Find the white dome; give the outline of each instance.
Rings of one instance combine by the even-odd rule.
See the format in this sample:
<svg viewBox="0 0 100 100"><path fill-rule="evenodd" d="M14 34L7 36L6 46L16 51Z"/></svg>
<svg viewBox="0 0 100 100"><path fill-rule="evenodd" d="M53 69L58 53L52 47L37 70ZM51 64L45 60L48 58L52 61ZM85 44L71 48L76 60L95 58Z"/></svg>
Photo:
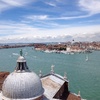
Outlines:
<svg viewBox="0 0 100 100"><path fill-rule="evenodd" d="M18 99L22 100L20 99L26 99L30 100L31 97L31 100L33 100L35 98L39 97L43 95L44 89L43 90L41 81L37 75L33 72L29 72L19 73L14 72L9 75L8 76L4 82L2 88L2 93L3 97L13 100L14 98L14 100Z"/></svg>

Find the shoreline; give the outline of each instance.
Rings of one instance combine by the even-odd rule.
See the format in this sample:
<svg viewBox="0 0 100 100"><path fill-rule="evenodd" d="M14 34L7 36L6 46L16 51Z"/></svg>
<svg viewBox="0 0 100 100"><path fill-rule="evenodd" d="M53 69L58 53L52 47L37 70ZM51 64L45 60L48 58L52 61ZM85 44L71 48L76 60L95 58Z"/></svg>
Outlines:
<svg viewBox="0 0 100 100"><path fill-rule="evenodd" d="M12 45L2 45L1 44L0 49L5 49L14 48L27 47L31 47L35 45L33 44L16 44Z"/></svg>

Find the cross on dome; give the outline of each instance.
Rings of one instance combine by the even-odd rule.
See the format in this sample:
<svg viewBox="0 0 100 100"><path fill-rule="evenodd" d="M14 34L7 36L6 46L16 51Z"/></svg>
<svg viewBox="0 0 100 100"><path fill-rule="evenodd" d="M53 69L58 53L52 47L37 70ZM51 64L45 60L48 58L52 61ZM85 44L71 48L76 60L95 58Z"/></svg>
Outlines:
<svg viewBox="0 0 100 100"><path fill-rule="evenodd" d="M28 65L27 67L26 59L21 55L23 55L22 48L20 51L20 55L17 60L17 64L15 70L17 72L28 72L29 70Z"/></svg>

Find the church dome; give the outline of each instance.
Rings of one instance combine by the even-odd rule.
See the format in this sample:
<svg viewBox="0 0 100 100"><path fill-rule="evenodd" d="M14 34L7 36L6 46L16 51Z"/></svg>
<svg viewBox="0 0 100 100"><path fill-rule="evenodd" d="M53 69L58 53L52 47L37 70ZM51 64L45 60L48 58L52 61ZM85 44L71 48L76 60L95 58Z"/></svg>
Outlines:
<svg viewBox="0 0 100 100"><path fill-rule="evenodd" d="M13 72L9 75L8 76L5 80L2 87L2 91L3 99L6 100L19 100L17 99L22 100L34 100L42 96L44 91L40 78L33 72L31 72L28 68L26 64L26 61L24 57L22 56L20 56L17 61L17 65L14 72Z"/></svg>
<svg viewBox="0 0 100 100"><path fill-rule="evenodd" d="M15 99L21 99L25 98L23 99L27 98L25 99L29 98L33 98L33 99L42 95L43 94L43 90L41 82L39 78L36 74L32 72L29 72L19 73L14 72L9 75L8 76L4 82L2 90L3 97L4 96L8 98Z"/></svg>

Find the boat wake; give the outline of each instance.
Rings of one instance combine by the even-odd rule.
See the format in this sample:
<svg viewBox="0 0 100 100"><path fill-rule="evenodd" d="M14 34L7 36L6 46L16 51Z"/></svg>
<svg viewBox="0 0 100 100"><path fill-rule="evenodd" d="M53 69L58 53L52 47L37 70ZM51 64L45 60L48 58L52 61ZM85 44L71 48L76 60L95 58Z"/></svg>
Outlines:
<svg viewBox="0 0 100 100"><path fill-rule="evenodd" d="M16 53L12 53L13 56L18 56L20 54Z"/></svg>

